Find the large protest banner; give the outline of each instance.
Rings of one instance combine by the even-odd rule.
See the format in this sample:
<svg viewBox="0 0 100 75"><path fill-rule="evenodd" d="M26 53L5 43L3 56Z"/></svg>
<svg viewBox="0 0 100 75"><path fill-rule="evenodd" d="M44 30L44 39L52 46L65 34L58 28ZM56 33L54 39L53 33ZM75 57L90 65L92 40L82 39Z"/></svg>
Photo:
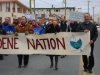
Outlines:
<svg viewBox="0 0 100 75"><path fill-rule="evenodd" d="M90 47L89 43L90 39L90 35L89 31L88 33L81 33L83 32L79 33L81 32L77 33L67 32L62 32L64 33L48 34L38 35L32 34L26 35L23 33L18 34L18 36L12 35L0 35L0 54L39 54L54 55L88 55L90 52Z"/></svg>

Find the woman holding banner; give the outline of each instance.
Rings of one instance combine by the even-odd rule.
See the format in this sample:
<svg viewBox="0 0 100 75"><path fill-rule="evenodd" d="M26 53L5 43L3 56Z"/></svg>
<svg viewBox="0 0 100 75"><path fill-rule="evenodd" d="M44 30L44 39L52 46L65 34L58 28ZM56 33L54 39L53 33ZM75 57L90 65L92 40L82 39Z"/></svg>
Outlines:
<svg viewBox="0 0 100 75"><path fill-rule="evenodd" d="M16 30L15 35L18 36L18 33L25 33L27 36L28 32L28 28L27 19L25 16L22 16L21 20L21 24L19 24L16 26ZM22 66L22 59L24 62L24 68L27 67L29 59L29 55L18 55L18 61L19 63L18 68L21 68Z"/></svg>
<svg viewBox="0 0 100 75"><path fill-rule="evenodd" d="M58 20L57 17L53 17L52 22L52 24L47 26L46 29L46 33L54 33L57 34L55 33L60 32L60 28L58 24ZM55 56L55 70L58 70L58 55L48 55L50 58L51 63L50 68L53 68L53 59Z"/></svg>

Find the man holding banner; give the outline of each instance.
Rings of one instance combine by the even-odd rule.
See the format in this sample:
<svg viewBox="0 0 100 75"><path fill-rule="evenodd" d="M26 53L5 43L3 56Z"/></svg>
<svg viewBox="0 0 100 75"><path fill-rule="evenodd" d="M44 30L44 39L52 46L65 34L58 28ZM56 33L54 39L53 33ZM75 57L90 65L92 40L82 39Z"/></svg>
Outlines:
<svg viewBox="0 0 100 75"><path fill-rule="evenodd" d="M15 35L18 35L18 33L23 33L28 34L28 30L27 19L25 16L22 16L21 20L21 24L20 24L16 26L16 31ZM27 67L29 59L29 55L18 55L18 59L19 65L18 67L21 68L22 66L22 59L24 62L24 67Z"/></svg>
<svg viewBox="0 0 100 75"><path fill-rule="evenodd" d="M10 24L10 19L7 17L6 17L4 22L0 25L0 34L5 35L11 34L15 32L15 27ZM1 59L3 59L3 55L0 55Z"/></svg>
<svg viewBox="0 0 100 75"><path fill-rule="evenodd" d="M61 16L61 17L60 30L62 32L68 32L68 28L67 21L66 22L65 16Z"/></svg>
<svg viewBox="0 0 100 75"><path fill-rule="evenodd" d="M3 31L4 29L5 34L11 34L15 32L15 27L10 24L10 19L7 17L6 16L4 23L2 25Z"/></svg>
<svg viewBox="0 0 100 75"><path fill-rule="evenodd" d="M69 32L69 30L70 32L69 27L65 18L65 16L61 16L61 20L60 27L60 32ZM64 55L62 56L61 57L61 58L65 58L65 55Z"/></svg>
<svg viewBox="0 0 100 75"><path fill-rule="evenodd" d="M79 32L89 32L90 30L90 43L89 43L91 47L91 50L89 58L85 55L83 55L83 61L84 65L83 65L85 73L86 72L92 73L92 69L94 66L94 57L93 53L94 49L94 44L98 36L98 32L96 27L94 23L90 22L90 14L89 13L85 13L84 16L84 22L79 25L77 29Z"/></svg>

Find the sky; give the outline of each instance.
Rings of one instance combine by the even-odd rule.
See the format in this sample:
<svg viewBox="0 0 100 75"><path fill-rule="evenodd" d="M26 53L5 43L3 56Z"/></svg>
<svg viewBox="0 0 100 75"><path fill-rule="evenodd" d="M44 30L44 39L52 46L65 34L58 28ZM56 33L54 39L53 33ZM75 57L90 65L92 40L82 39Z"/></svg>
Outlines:
<svg viewBox="0 0 100 75"><path fill-rule="evenodd" d="M63 0L36 0L36 8L45 8L50 7L48 8L52 7L52 5L55 7L64 7L64 3ZM88 11L88 0L71 0L67 0L67 7L71 7L80 8L82 9L79 9L79 11L86 12ZM92 15L93 11L93 7L95 7L95 14L99 13L100 11L99 7L100 9L100 0L89 0L90 1L89 5L90 3L90 11ZM29 6L29 0L18 0L20 1L26 5Z"/></svg>

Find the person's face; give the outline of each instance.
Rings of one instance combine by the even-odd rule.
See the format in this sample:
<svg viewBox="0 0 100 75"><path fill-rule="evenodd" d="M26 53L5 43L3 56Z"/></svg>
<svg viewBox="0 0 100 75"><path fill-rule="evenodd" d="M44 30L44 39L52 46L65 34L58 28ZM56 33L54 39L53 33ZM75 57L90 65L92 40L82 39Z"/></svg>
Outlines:
<svg viewBox="0 0 100 75"><path fill-rule="evenodd" d="M52 24L52 21L50 19L49 24Z"/></svg>
<svg viewBox="0 0 100 75"><path fill-rule="evenodd" d="M21 18L18 18L17 21L19 23L21 23Z"/></svg>
<svg viewBox="0 0 100 75"><path fill-rule="evenodd" d="M84 20L85 22L89 22L90 20L90 15L89 14L85 14L84 16Z"/></svg>
<svg viewBox="0 0 100 75"><path fill-rule="evenodd" d="M26 18L24 17L21 18L21 23L26 23Z"/></svg>
<svg viewBox="0 0 100 75"><path fill-rule="evenodd" d="M9 23L9 18L5 18L5 23Z"/></svg>
<svg viewBox="0 0 100 75"><path fill-rule="evenodd" d="M32 21L32 24L35 25L37 23L34 21Z"/></svg>
<svg viewBox="0 0 100 75"><path fill-rule="evenodd" d="M61 21L65 21L65 17L63 15L61 18Z"/></svg>
<svg viewBox="0 0 100 75"><path fill-rule="evenodd" d="M13 21L17 23L19 21L16 19Z"/></svg>
<svg viewBox="0 0 100 75"><path fill-rule="evenodd" d="M32 21L27 22L31 25L32 23Z"/></svg>
<svg viewBox="0 0 100 75"><path fill-rule="evenodd" d="M55 27L58 23L56 16L54 19L53 17L53 24Z"/></svg>

